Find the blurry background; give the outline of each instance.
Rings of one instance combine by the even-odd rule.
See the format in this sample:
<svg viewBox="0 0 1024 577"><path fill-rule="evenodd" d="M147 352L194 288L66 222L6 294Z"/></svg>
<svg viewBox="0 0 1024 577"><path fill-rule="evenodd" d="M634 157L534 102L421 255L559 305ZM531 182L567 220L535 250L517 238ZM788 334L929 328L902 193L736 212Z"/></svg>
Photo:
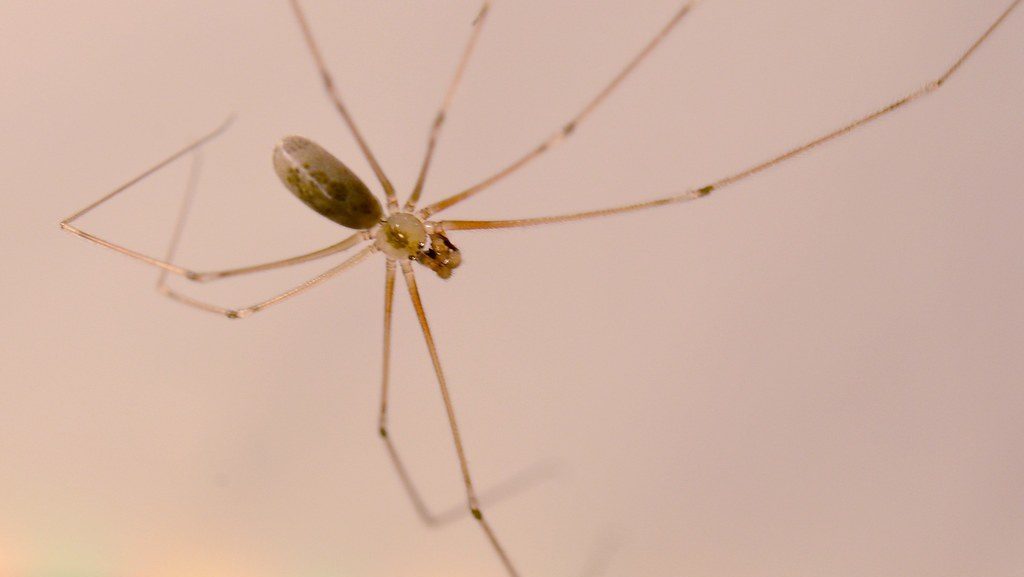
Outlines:
<svg viewBox="0 0 1024 577"><path fill-rule="evenodd" d="M485 493L513 478L530 480L484 508L524 576L635 575L645 576L1020 575L1024 568L1024 268L1021 263L1024 166L1024 12L1018 11L945 89L855 134L697 203L596 221L523 230L453 233L466 261L451 281L418 276L449 378L478 486ZM4 1L0 10L0 122L3 150L0 412L0 576L501 576L497 560L470 518L433 531L418 522L377 439L383 265L378 258L292 302L238 323L184 308L152 292L156 271L57 231L56 222L238 111L238 123L210 148L180 261L203 270L280 258L332 243L344 232L295 201L272 173L269 154L278 137L297 132L323 144L379 189L323 93L286 1ZM716 1L702 4L639 72L564 146L445 217L504 218L601 207L665 195L724 176L886 104L942 72L1005 7L1006 1ZM677 8L677 0L497 2L445 131L425 196L430 202L475 182L531 147L578 110ZM307 0L308 15L351 109L393 181L405 192L413 183L429 125L479 6L476 1ZM402 284L397 292L392 433L432 508L462 507L462 489L437 387ZM80 223L86 229L143 250L162 253L188 168L181 162ZM187 287L226 305L246 305L330 266L324 263L209 287Z"/></svg>

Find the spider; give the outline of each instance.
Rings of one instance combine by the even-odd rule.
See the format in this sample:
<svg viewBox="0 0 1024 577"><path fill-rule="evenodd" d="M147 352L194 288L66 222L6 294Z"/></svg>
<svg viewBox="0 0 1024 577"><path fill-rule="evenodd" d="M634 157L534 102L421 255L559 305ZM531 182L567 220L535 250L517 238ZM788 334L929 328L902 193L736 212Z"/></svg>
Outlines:
<svg viewBox="0 0 1024 577"><path fill-rule="evenodd" d="M194 189L187 191L166 256L158 259L106 240L74 226L73 222L186 154L194 152L229 128L231 119L59 223L63 230L160 269L158 291L184 305L239 320L312 289L380 252L385 260L382 385L378 422L379 433L401 481L421 517L430 519L388 433L388 395L392 310L398 268L402 274L429 353L444 404L466 494L468 508L510 576L520 575L482 510L469 467L447 382L417 285L416 266L424 267L447 280L462 263L461 253L448 235L457 231L516 228L596 218L696 200L759 173L853 131L941 88L1023 1L1013 0L1003 11L945 71L916 90L864 116L752 166L675 194L620 206L557 215L509 220L440 220L435 217L450 207L469 199L516 172L575 134L578 128L693 10L696 0L685 2L643 47L578 113L544 140L494 174L457 193L421 208L420 199L448 111L491 9L491 1L484 1L473 23L471 33L429 131L425 153L413 189L403 203L342 100L298 0L289 0L326 92L354 138L385 194L382 204L358 176L321 146L301 136L285 136L273 150L273 166L285 186L302 202L331 221L356 231L339 242L306 254L245 267L211 271L198 271L175 264L174 260ZM171 288L166 281L171 273L199 283L286 267L362 247L343 262L285 292L247 307L227 308L202 301Z"/></svg>

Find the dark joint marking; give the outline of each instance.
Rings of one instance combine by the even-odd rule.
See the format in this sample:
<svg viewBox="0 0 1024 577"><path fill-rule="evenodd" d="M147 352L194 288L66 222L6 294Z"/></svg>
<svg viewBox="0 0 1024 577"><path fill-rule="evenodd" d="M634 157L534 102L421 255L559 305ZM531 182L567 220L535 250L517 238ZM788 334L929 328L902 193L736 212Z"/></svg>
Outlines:
<svg viewBox="0 0 1024 577"><path fill-rule="evenodd" d="M388 433L386 429L387 428L382 427L379 429L379 433L382 438L386 438L388 437Z"/></svg>
<svg viewBox="0 0 1024 577"><path fill-rule="evenodd" d="M237 319L241 318L238 312L234 310L230 310L225 312L225 316L230 319Z"/></svg>
<svg viewBox="0 0 1024 577"><path fill-rule="evenodd" d="M892 104L883 111L883 113L886 113L901 107L911 100L909 97L906 97ZM874 116L877 118L878 115Z"/></svg>
<svg viewBox="0 0 1024 577"><path fill-rule="evenodd" d="M478 520L482 520L483 516L481 511L477 508L471 508L471 512L474 518Z"/></svg>
<svg viewBox="0 0 1024 577"><path fill-rule="evenodd" d="M570 136L575 130L578 122L574 121L567 124L563 127L562 131L565 136Z"/></svg>
<svg viewBox="0 0 1024 577"><path fill-rule="evenodd" d="M705 196L709 194L713 191L715 187L713 185L709 185L702 188L697 191L698 195L701 196Z"/></svg>
<svg viewBox="0 0 1024 577"><path fill-rule="evenodd" d="M485 4L471 24L473 26L477 25L481 19L485 17L489 9L489 5Z"/></svg>

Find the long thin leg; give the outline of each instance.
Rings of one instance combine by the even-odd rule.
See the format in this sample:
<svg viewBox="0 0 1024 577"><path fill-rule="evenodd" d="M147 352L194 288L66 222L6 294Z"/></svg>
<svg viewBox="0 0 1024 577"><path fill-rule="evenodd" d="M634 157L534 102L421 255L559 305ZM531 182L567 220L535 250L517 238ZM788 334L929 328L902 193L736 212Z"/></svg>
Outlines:
<svg viewBox="0 0 1024 577"><path fill-rule="evenodd" d="M479 499L474 488L447 384L443 372L434 340L432 336L416 283L413 270L409 262L403 261L401 265L406 284L423 333L440 388L455 447L466 492L469 510L480 526L500 558L508 573L513 577L519 576L505 551L481 511Z"/></svg>
<svg viewBox="0 0 1024 577"><path fill-rule="evenodd" d="M214 130L199 138L115 189L111 192L62 220L59 225L62 229L93 242L173 273L185 276L190 276L191 271L179 266L153 258L112 243L81 230L70 224L74 221L115 197L139 182L183 156L198 149L203 145L226 131L235 118L230 117Z"/></svg>
<svg viewBox="0 0 1024 577"><path fill-rule="evenodd" d="M414 189L404 207L404 211L411 212L419 200L432 159L441 128L445 121L447 114L470 58L473 52L490 8L490 2L485 0L473 24L473 30L459 62L454 76L448 88L441 106L432 125L428 138L428 145Z"/></svg>
<svg viewBox="0 0 1024 577"><path fill-rule="evenodd" d="M387 417L390 368L391 332L393 313L393 305L396 271L396 267L394 259L387 257L386 262L384 301L383 344L382 367L382 383L379 419L379 434L387 440Z"/></svg>
<svg viewBox="0 0 1024 577"><path fill-rule="evenodd" d="M253 314L304 292L351 268L377 250L374 245L369 245L339 264L291 289L268 299L247 307L233 309L219 306L202 301L175 291L162 282L158 286L158 290L166 296L181 303L198 309L236 319L245 318Z"/></svg>
<svg viewBox="0 0 1024 577"><path fill-rule="evenodd" d="M680 194L622 206L553 216L507 220L450 220L437 223L446 231L509 228L523 227L580 220L623 213L675 203L685 202L706 196L715 190L720 189L754 175L848 133L906 105L911 102L940 88L964 63L1023 0L1014 0L992 25L941 75L917 90L876 111L806 143L802 144L768 160L725 177L706 185L688 190Z"/></svg>
<svg viewBox="0 0 1024 577"><path fill-rule="evenodd" d="M373 237L369 230L361 230L336 243L312 252L276 261L237 268L214 271L194 272L189 278L194 281L205 282L252 273L265 271L294 265L319 259L345 251L356 246Z"/></svg>
<svg viewBox="0 0 1024 577"><path fill-rule="evenodd" d="M196 149L193 153L193 161L188 176L185 193L183 196L179 211L168 247L164 257L164 262L170 262L174 260L184 231L186 222L198 187L199 177L201 173L203 164L202 149ZM157 290L165 293L167 276L170 272L165 269L160 269L157 281Z"/></svg>
<svg viewBox="0 0 1024 577"><path fill-rule="evenodd" d="M380 410L378 425L380 435L385 444L386 449L403 487L410 499L417 514L427 526L434 527L457 519L467 511L460 506L436 514L430 511L411 478L394 444L388 426L388 411L392 317L396 270L395 260L389 258L386 262L384 301L382 380ZM551 474L550 465L522 473L500 485L484 491L481 496L481 500L486 502L508 495L524 485Z"/></svg>
<svg viewBox="0 0 1024 577"><path fill-rule="evenodd" d="M166 272L201 282L284 267L321 258L344 251L368 239L371 234L367 231L359 231L340 242L312 252L290 258L244 267L222 270L201 272L173 264L170 258L158 259L101 238L72 225L74 221L117 196L133 186L186 154L196 152L205 144L226 130L234 118L230 118L215 130L203 136L131 179L103 197L68 217L59 223L62 229L94 243L161 269ZM175 229L176 238L180 236L180 230L183 226L193 192L187 192ZM172 254L178 240L172 242ZM194 191L194 183L189 190Z"/></svg>
<svg viewBox="0 0 1024 577"><path fill-rule="evenodd" d="M388 399L389 393L392 309L395 285L396 269L395 261L389 257L386 262L384 305L382 380L380 409L378 425L379 434L384 442L389 456L403 486L411 501L416 512L423 522L429 526L437 525L436 517L430 512L411 479L389 435L388 426Z"/></svg>
<svg viewBox="0 0 1024 577"><path fill-rule="evenodd" d="M495 174L460 192L422 209L419 214L425 218L473 196L520 169L531 161L565 140L575 132L577 127L621 84L675 27L692 8L697 0L691 0L682 6L665 25L623 69L574 117L533 149Z"/></svg>
<svg viewBox="0 0 1024 577"><path fill-rule="evenodd" d="M292 7L319 72L326 92L345 122L381 184L385 192L389 208L393 209L397 208L397 199L394 188L376 159L348 111L341 98L332 76L324 61L320 50L313 36L303 11L298 0L290 0Z"/></svg>

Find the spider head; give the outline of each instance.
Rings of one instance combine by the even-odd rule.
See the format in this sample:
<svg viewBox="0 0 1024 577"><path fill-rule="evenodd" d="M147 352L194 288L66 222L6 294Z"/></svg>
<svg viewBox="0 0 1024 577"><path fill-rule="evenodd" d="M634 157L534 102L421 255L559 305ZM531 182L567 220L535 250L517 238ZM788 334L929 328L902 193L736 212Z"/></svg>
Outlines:
<svg viewBox="0 0 1024 577"><path fill-rule="evenodd" d="M441 278L448 279L452 273L461 263L461 254L458 248L454 246L446 236L437 230L428 234L428 242L418 253L416 260L433 271Z"/></svg>
<svg viewBox="0 0 1024 577"><path fill-rule="evenodd" d="M425 223L416 215L405 212L399 212L391 215L383 221L375 241L377 248L391 258L414 260L430 269L443 279L450 278L452 271L461 264L461 253L442 232L429 223Z"/></svg>

